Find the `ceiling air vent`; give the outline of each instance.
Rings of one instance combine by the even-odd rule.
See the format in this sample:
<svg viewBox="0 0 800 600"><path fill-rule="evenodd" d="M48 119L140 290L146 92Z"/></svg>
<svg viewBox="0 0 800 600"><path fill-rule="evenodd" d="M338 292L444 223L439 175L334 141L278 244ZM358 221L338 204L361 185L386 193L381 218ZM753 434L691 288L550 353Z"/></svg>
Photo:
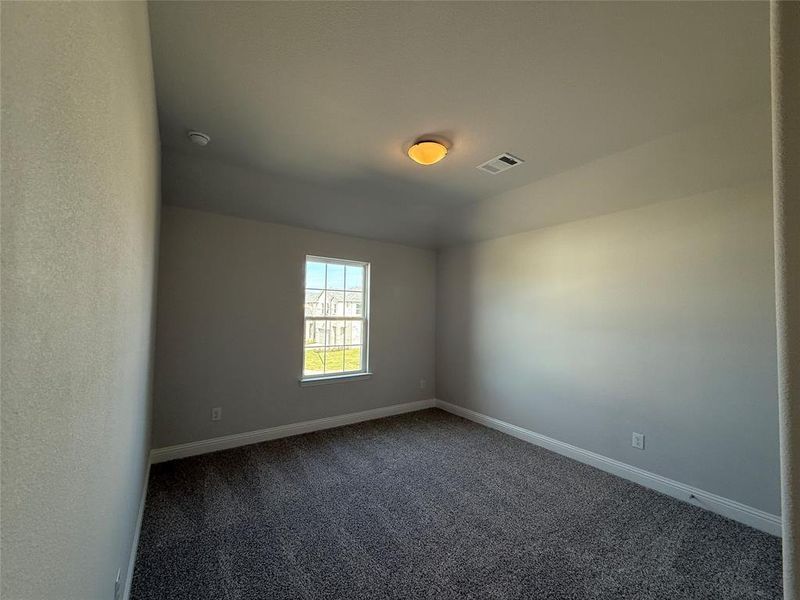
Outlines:
<svg viewBox="0 0 800 600"><path fill-rule="evenodd" d="M495 175L500 173L525 162L525 161L509 153L504 153L500 155L476 167L476 168L492 175Z"/></svg>

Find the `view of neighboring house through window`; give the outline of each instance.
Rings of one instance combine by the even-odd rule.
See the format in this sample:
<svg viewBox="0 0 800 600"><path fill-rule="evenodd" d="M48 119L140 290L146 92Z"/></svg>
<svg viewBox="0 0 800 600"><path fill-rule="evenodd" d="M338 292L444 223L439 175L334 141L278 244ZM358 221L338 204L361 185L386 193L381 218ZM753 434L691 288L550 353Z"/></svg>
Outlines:
<svg viewBox="0 0 800 600"><path fill-rule="evenodd" d="M303 378L315 378L367 372L368 305L369 299L369 263L311 256L307 256L305 276L305 311Z"/></svg>

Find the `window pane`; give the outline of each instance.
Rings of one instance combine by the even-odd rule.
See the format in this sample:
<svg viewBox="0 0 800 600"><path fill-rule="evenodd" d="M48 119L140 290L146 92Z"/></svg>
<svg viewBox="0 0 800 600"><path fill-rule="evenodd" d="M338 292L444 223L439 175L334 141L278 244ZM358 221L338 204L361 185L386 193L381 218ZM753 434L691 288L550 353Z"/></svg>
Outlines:
<svg viewBox="0 0 800 600"><path fill-rule="evenodd" d="M304 321L303 342L304 346L303 373L304 377L319 377L364 371L366 358L364 351L367 335L366 308L368 301L368 266L325 258L315 259L309 257L306 261L304 300Z"/></svg>
<svg viewBox="0 0 800 600"><path fill-rule="evenodd" d="M346 292L346 301L344 309L345 313L345 316L364 316L363 292Z"/></svg>
<svg viewBox="0 0 800 600"><path fill-rule="evenodd" d="M304 376L315 375L320 375L324 373L324 349L306 349L304 352Z"/></svg>
<svg viewBox="0 0 800 600"><path fill-rule="evenodd" d="M313 320L305 320L305 328L304 345L308 347L311 346L325 346L325 321Z"/></svg>
<svg viewBox="0 0 800 600"><path fill-rule="evenodd" d="M330 321L326 321L327 325L327 335L325 345L330 347L343 346L345 345L345 321L332 320Z"/></svg>
<svg viewBox="0 0 800 600"><path fill-rule="evenodd" d="M362 266L346 265L346 290L356 290L361 291L363 290L364 272L364 267Z"/></svg>
<svg viewBox="0 0 800 600"><path fill-rule="evenodd" d="M344 283L345 269L343 264L329 264L327 266L327 277L326 288L336 290L344 290Z"/></svg>
<svg viewBox="0 0 800 600"><path fill-rule="evenodd" d="M325 374L338 373L344 371L344 353L342 347L334 348L328 347L330 348L326 348L325 363Z"/></svg>
<svg viewBox="0 0 800 600"><path fill-rule="evenodd" d="M343 291L326 291L326 316L344 316L345 312L344 293Z"/></svg>
<svg viewBox="0 0 800 600"><path fill-rule="evenodd" d="M359 345L363 344L363 321L346 321L345 344L350 345Z"/></svg>
<svg viewBox="0 0 800 600"><path fill-rule="evenodd" d="M325 288L325 263L306 261L306 271L305 288L318 288L320 289Z"/></svg>
<svg viewBox="0 0 800 600"><path fill-rule="evenodd" d="M362 370L362 348L360 345L355 347L348 347L345 349L344 366L344 371L355 371Z"/></svg>
<svg viewBox="0 0 800 600"><path fill-rule="evenodd" d="M325 302L325 291L316 289L315 290L307 289L305 295L305 316L324 316Z"/></svg>

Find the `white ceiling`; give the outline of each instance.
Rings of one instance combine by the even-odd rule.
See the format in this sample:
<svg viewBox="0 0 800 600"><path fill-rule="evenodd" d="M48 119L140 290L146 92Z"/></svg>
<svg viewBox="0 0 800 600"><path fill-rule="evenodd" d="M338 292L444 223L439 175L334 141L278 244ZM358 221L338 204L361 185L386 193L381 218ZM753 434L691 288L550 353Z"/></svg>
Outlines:
<svg viewBox="0 0 800 600"><path fill-rule="evenodd" d="M164 161L164 198L170 203L224 213L425 246L432 246L518 231L521 221L498 216L489 229L474 222L479 207L495 198L581 168L605 156L629 157L631 148L642 148L632 165L669 188L645 195L635 185L628 206L663 199L671 193L669 177L658 178L666 155L650 148L652 140L664 140L676 157L685 153L676 139L703 149L702 132L733 136L732 143L714 147L713 164L731 163L707 176L695 167L693 192L740 178L749 157L754 177L769 169L769 69L768 4L764 2L525 3L521 2L158 2L149 4ZM545 207L546 218L535 218L540 195L526 204L527 226L540 226L620 209L617 204L587 195L578 211L572 203ZM444 162L426 169L410 161L403 152L418 135L438 135L453 144ZM473 167L506 150L527 160L526 164L494 177ZM189 144L185 132L192 127L209 133L213 141L204 150ZM736 115L750 115L760 126L738 127Z"/></svg>

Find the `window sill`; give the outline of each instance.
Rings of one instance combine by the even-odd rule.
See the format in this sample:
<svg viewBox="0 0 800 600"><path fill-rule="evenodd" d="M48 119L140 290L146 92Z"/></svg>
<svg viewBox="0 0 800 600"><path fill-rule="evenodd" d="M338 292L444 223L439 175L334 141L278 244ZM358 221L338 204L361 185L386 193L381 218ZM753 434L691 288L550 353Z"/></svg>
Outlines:
<svg viewBox="0 0 800 600"><path fill-rule="evenodd" d="M302 378L298 381L301 387L314 386L335 383L340 383L353 381L364 380L371 378L372 374L371 372L361 372L357 373L324 377Z"/></svg>

